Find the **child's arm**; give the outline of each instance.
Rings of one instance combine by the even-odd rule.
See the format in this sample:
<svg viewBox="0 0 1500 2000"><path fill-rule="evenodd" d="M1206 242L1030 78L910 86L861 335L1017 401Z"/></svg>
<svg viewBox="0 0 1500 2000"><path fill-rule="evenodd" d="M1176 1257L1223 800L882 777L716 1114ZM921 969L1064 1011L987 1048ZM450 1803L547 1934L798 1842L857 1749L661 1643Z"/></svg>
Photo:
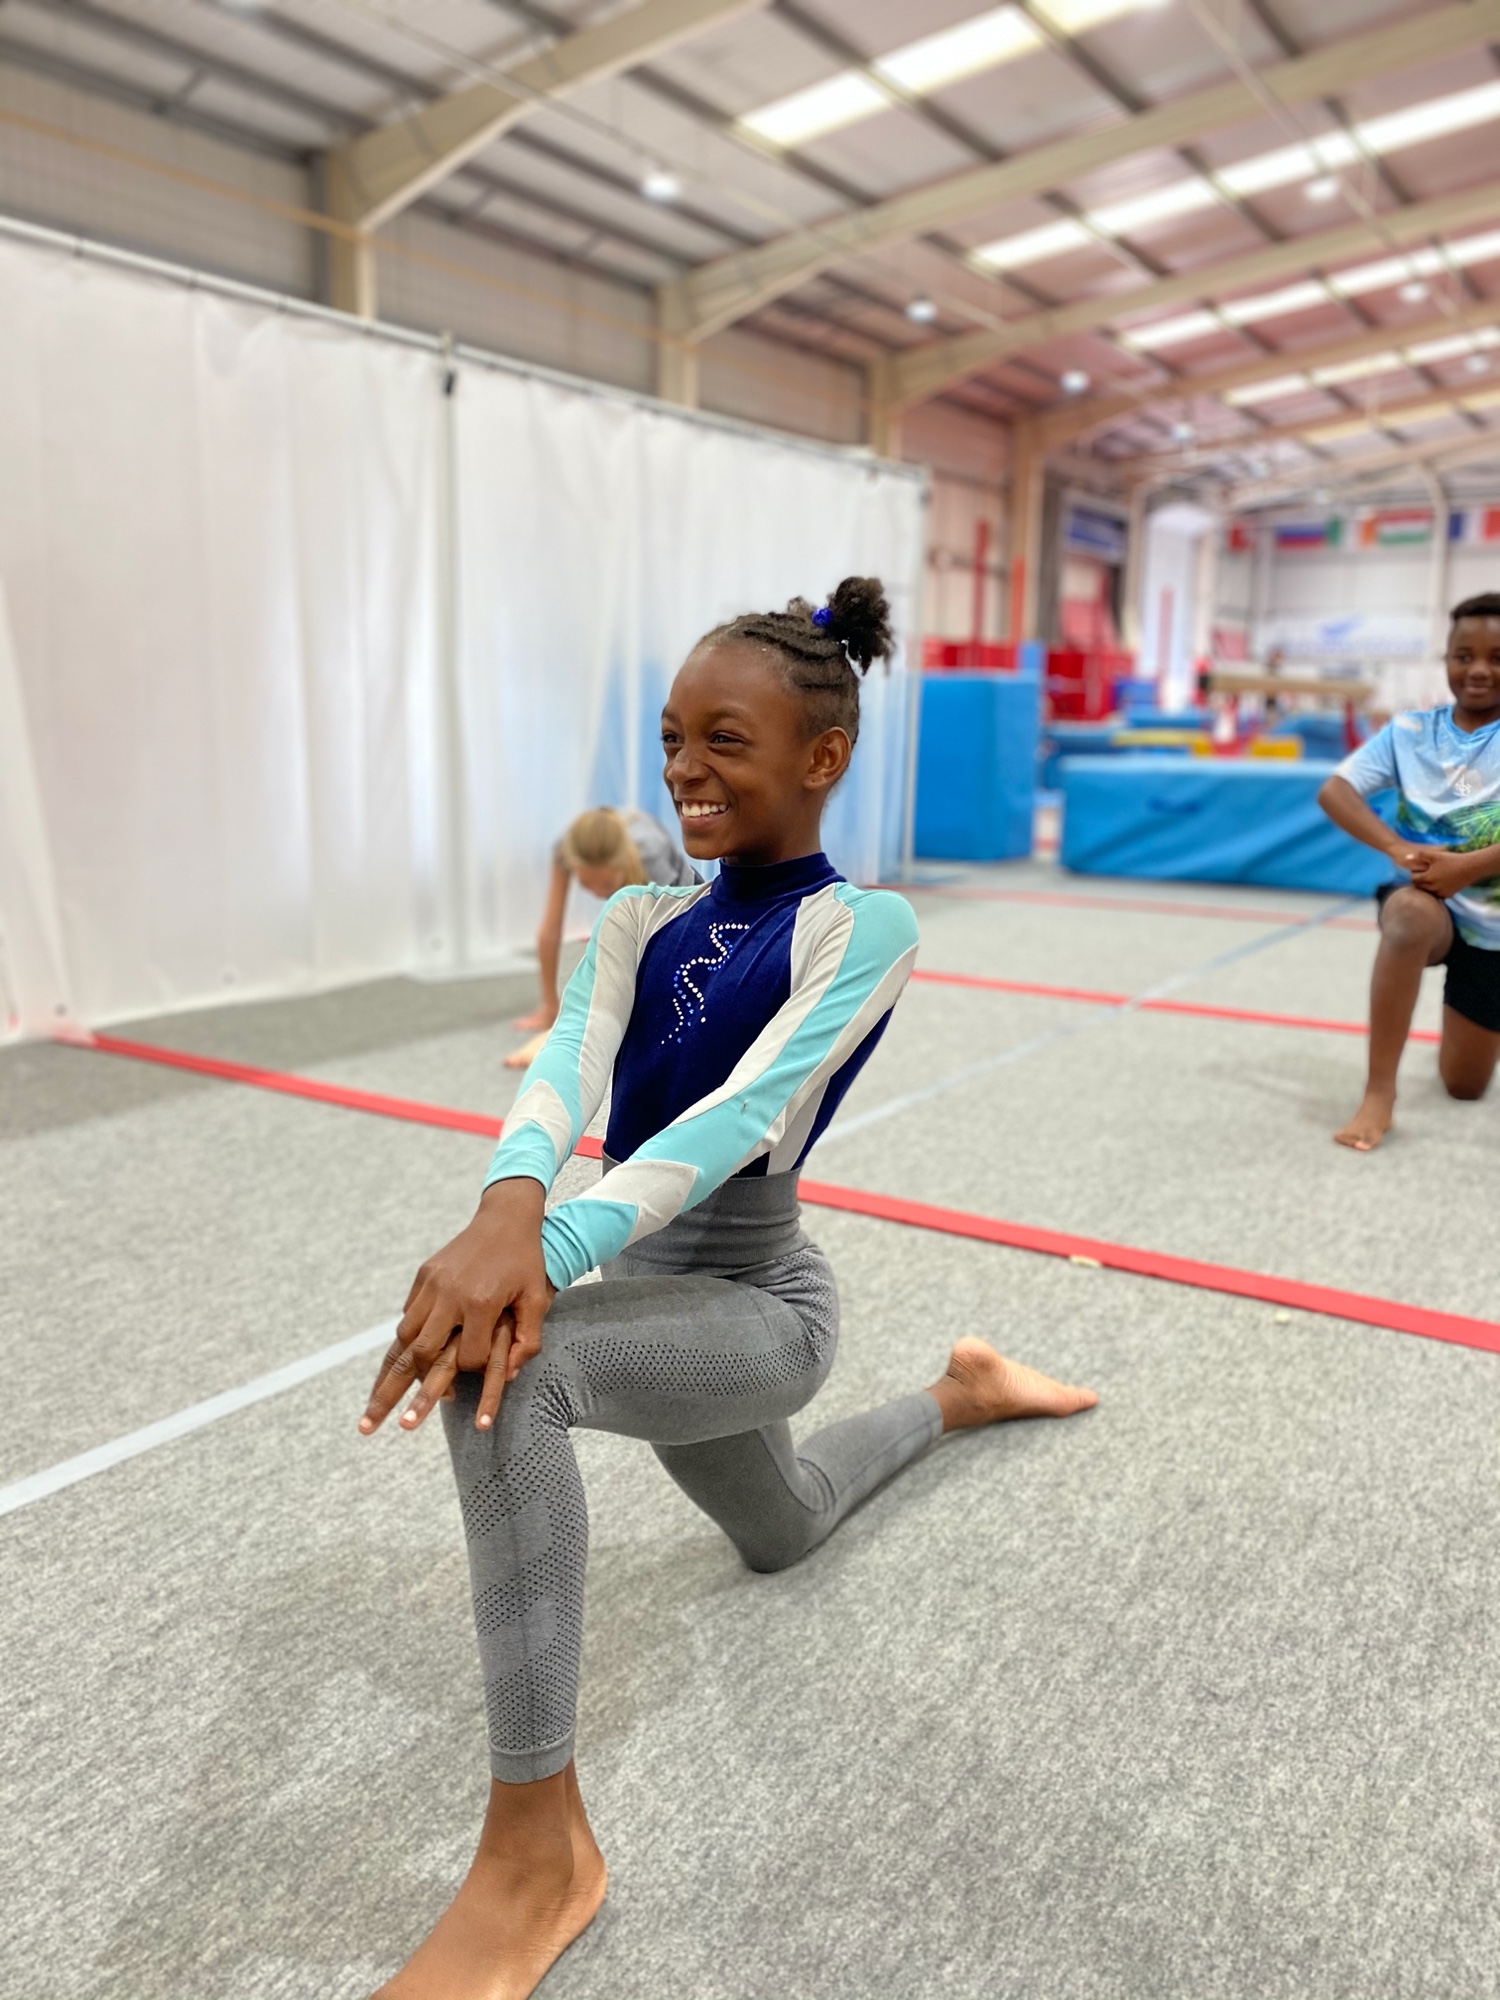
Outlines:
<svg viewBox="0 0 1500 2000"><path fill-rule="evenodd" d="M549 1029L557 1018L560 1006L557 983L562 934L571 875L561 862L553 859L547 902L540 920L536 941L539 969L540 1000L536 1008L512 1024L519 1029L535 1031Z"/></svg>
<svg viewBox="0 0 1500 2000"><path fill-rule="evenodd" d="M1336 773L1324 783L1318 794L1318 804L1335 824L1361 842L1387 855L1403 867L1409 865L1408 856L1417 851L1374 812L1346 778ZM1419 850L1425 852L1436 852L1441 850Z"/></svg>

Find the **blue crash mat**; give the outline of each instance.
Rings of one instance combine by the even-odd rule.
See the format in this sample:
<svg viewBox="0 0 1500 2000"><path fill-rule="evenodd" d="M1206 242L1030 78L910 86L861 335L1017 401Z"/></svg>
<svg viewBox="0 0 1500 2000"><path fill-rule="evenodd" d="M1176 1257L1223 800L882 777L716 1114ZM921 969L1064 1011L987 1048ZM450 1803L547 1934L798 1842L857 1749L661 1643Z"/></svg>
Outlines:
<svg viewBox="0 0 1500 2000"><path fill-rule="evenodd" d="M915 813L915 853L923 858L991 860L1022 857L1031 853L1040 707L1039 677L1033 672L940 672L923 675Z"/></svg>
<svg viewBox="0 0 1500 2000"><path fill-rule="evenodd" d="M1337 766L1331 761L1192 759L1139 754L1107 757L1064 757L1059 768L1064 807L1061 861L1075 872L1152 879L1243 883L1353 895L1368 894L1397 874L1389 860L1340 832L1316 805L1317 791Z"/></svg>

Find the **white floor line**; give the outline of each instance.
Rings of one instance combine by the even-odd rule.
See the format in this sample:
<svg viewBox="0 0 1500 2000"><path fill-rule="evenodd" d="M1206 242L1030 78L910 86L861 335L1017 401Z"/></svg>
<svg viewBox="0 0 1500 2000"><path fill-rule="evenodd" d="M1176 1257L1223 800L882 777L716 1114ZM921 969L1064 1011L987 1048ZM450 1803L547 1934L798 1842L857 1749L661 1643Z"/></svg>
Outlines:
<svg viewBox="0 0 1500 2000"><path fill-rule="evenodd" d="M62 1462L0 1488L0 1515L10 1513L165 1443L171 1442L239 1411L305 1383L323 1373L391 1342L397 1321L392 1319Z"/></svg>
<svg viewBox="0 0 1500 2000"><path fill-rule="evenodd" d="M1165 997L1215 971L1315 929L1369 900L1361 897L1343 899L1311 920L1300 920L1183 971L1115 1005L1106 1007L969 1065L945 1077L845 1119L836 1119L819 1140L813 1155L815 1161L825 1148L1046 1048L1114 1022L1142 1008L1145 1003Z"/></svg>

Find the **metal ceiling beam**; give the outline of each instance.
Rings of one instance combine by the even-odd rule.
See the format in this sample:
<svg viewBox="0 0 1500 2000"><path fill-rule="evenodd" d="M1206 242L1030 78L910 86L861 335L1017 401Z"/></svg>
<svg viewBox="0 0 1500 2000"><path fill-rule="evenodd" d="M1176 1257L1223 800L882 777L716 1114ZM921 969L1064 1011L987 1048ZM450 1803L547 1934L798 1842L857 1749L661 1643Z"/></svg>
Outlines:
<svg viewBox="0 0 1500 2000"><path fill-rule="evenodd" d="M1298 475L1230 488L1225 498L1236 511L1272 504L1309 488L1319 490L1362 483L1408 467L1427 466L1448 468L1490 460L1500 463L1500 427L1481 434L1443 444L1409 446L1332 466L1325 464Z"/></svg>
<svg viewBox="0 0 1500 2000"><path fill-rule="evenodd" d="M569 36L507 72L504 81L482 81L450 93L410 115L330 151L325 160L325 196L330 215L362 234L373 231L463 166L513 124L534 109L627 70L713 27L760 8L767 0L641 0L639 4ZM375 313L375 266L369 243L355 236L331 239L332 304L368 318Z"/></svg>
<svg viewBox="0 0 1500 2000"><path fill-rule="evenodd" d="M1396 352L1447 336L1478 331L1500 323L1500 298L1480 301L1461 310L1394 328L1382 327L1314 347L1286 350L1227 368L1185 376L1127 393L1097 397L1057 406L1034 419L1043 442L1052 447L1103 428L1121 418L1131 418L1151 406L1204 396L1219 396L1269 380L1337 366L1390 351Z"/></svg>
<svg viewBox="0 0 1500 2000"><path fill-rule="evenodd" d="M1327 415L1221 438L1205 438L1182 454L1148 453L1109 460L1128 478L1183 474L1204 470L1213 460L1229 453L1257 452L1280 442L1326 443L1362 430L1399 432L1404 426L1449 414L1472 416L1500 407L1500 387L1493 384L1485 388L1440 390L1371 410L1366 416L1357 411L1331 418Z"/></svg>
<svg viewBox="0 0 1500 2000"><path fill-rule="evenodd" d="M767 242L750 253L723 256L663 290L663 324L682 341L700 341L842 259L954 224L1005 201L1058 188L1107 164L1156 147L1173 147L1236 123L1265 116L1257 93L1236 79L1198 91L1102 129L1076 134L1025 151L999 164L977 167ZM1500 33L1500 0L1460 0L1435 12L1333 43L1310 55L1272 64L1262 73L1268 87L1286 104L1314 103L1336 91L1484 43Z"/></svg>
<svg viewBox="0 0 1500 2000"><path fill-rule="evenodd" d="M910 350L886 364L878 392L894 410L907 407L1014 351L1101 329L1175 304L1217 298L1228 292L1335 265L1366 252L1422 243L1432 236L1474 223L1492 222L1500 205L1500 181L1489 181L1478 187L1383 214L1378 225L1362 219L1273 244L1176 274L1133 291L1083 299L1055 309Z"/></svg>

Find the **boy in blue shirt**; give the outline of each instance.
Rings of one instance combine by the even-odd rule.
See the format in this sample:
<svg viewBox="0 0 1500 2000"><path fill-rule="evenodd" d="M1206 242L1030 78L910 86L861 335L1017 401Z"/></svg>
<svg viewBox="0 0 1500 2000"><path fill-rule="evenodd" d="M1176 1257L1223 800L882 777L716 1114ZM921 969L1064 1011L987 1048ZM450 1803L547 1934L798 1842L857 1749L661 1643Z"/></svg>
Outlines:
<svg viewBox="0 0 1500 2000"><path fill-rule="evenodd" d="M1360 1151L1372 1151L1392 1124L1397 1072L1425 968L1441 964L1447 968L1439 1070L1450 1097L1473 1101L1487 1091L1500 1051L1500 592L1461 602L1453 611L1446 662L1453 705L1399 714L1340 765L1318 795L1324 811L1344 830L1395 861L1410 877L1379 890L1381 938L1372 978L1368 1073L1364 1098L1354 1117L1335 1136L1338 1143ZM1364 803L1372 794L1394 788L1401 795L1394 832Z"/></svg>

